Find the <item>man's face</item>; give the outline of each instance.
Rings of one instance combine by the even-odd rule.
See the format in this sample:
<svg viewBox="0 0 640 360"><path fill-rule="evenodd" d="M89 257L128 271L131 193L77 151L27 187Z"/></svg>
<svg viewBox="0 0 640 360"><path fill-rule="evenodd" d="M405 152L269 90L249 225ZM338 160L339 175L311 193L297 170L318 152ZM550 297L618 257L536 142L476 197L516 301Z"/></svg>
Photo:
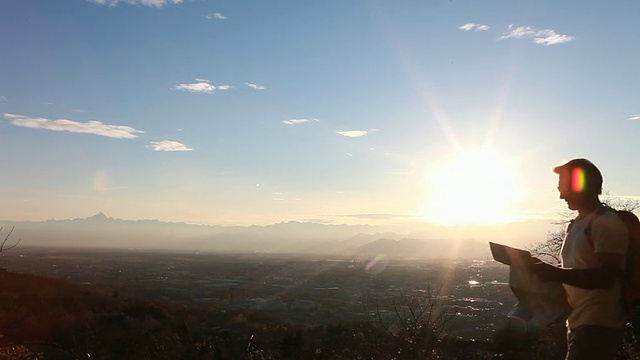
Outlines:
<svg viewBox="0 0 640 360"><path fill-rule="evenodd" d="M561 174L559 177L558 188L560 200L561 199L565 200L569 209L572 210L577 210L582 202L583 202L584 196L583 192L578 191L574 191L573 187L574 183L571 174L567 173L568 174Z"/></svg>

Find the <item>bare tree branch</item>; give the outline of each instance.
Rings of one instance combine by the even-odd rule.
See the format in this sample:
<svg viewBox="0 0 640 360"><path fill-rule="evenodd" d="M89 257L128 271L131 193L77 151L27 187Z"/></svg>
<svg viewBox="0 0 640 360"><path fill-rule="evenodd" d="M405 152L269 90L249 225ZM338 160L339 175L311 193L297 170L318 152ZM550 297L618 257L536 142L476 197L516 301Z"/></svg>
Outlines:
<svg viewBox="0 0 640 360"><path fill-rule="evenodd" d="M0 245L0 252L9 250L15 247L20 243L21 239L18 239L18 241L12 245L8 247L5 248L5 246L10 237L13 232L15 227L12 227ZM0 227L0 232L2 232L3 228L4 227Z"/></svg>
<svg viewBox="0 0 640 360"><path fill-rule="evenodd" d="M408 293L402 290L382 295L373 296L369 293L366 300L362 302L363 308L372 316L372 320L389 334L397 346L397 354L401 354L399 358L414 359L426 359L436 346L436 342L440 340L445 330L444 325L454 317L454 312L443 304L443 300L438 297L438 293L430 287L425 293ZM368 310L375 309L373 314Z"/></svg>

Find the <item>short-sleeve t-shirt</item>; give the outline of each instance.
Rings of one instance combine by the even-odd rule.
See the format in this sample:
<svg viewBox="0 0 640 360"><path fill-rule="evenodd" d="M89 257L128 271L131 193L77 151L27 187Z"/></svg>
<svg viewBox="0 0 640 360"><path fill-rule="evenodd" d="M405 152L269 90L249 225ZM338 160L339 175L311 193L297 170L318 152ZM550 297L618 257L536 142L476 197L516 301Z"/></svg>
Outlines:
<svg viewBox="0 0 640 360"><path fill-rule="evenodd" d="M619 218L614 211L607 211L600 215L595 211L581 219L576 220L570 229L563 243L561 252L562 266L568 268L578 269L597 268L599 264L596 257L596 253L609 253L625 255L627 250L628 240L628 234L626 226ZM609 327L623 327L621 300L621 283L618 279L611 288L590 290L564 284L571 311L567 320L568 328L573 329L582 325L597 325ZM592 243L588 241L585 230L593 216L596 216L591 225L591 237ZM625 263L621 264L624 270Z"/></svg>

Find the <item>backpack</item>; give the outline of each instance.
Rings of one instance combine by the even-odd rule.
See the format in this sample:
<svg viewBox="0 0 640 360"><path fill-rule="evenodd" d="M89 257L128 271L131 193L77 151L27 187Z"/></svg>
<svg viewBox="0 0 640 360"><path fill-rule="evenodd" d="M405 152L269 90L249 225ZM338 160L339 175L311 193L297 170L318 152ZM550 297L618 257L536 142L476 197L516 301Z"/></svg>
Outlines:
<svg viewBox="0 0 640 360"><path fill-rule="evenodd" d="M591 218L585 230L585 234L591 246L593 247L593 241L591 238L591 228L592 224L597 217L608 211L614 211L617 215L626 225L629 235L629 242L627 250L626 263L626 268L623 279L622 286L623 295L622 297L623 309L628 320L632 322L635 326L640 326L640 221L634 213L626 210L618 210L605 206L603 206L596 210L597 214Z"/></svg>

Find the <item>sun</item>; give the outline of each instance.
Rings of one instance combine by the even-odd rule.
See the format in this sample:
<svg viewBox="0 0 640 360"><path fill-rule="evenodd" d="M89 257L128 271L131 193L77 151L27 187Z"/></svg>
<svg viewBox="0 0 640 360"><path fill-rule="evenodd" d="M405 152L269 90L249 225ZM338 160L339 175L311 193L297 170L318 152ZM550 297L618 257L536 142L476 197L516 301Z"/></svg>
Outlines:
<svg viewBox="0 0 640 360"><path fill-rule="evenodd" d="M519 197L519 193L515 177L514 167L502 157L486 148L482 150L461 152L454 158L430 171L427 182L427 196L423 213L427 220L434 222L449 225L478 224L492 224L508 222L513 218L513 208Z"/></svg>

